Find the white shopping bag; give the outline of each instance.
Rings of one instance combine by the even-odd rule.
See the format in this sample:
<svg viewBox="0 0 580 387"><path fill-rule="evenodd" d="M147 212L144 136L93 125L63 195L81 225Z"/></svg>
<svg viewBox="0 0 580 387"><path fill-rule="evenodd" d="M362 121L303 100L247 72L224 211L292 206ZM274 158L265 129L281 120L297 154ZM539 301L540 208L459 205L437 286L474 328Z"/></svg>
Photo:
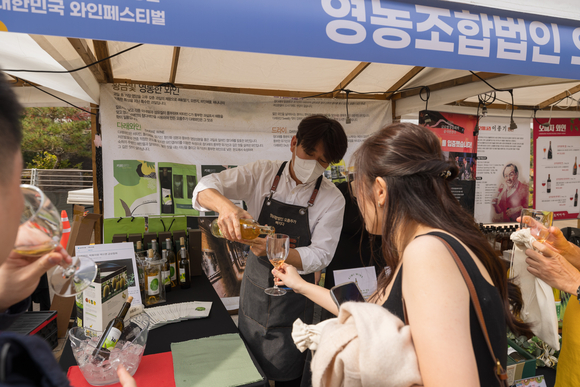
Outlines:
<svg viewBox="0 0 580 387"><path fill-rule="evenodd" d="M514 282L520 286L524 303L522 308L521 317L523 321L532 325L531 327L534 334L543 341L557 351L560 347L558 329L558 320L553 291L551 287L543 281L532 274L527 270L528 266L526 262L526 257L525 250L533 248L532 243L536 241L534 237L530 235L529 229L522 229L512 234L511 238L514 243L513 253L510 268L510 278L514 278Z"/></svg>

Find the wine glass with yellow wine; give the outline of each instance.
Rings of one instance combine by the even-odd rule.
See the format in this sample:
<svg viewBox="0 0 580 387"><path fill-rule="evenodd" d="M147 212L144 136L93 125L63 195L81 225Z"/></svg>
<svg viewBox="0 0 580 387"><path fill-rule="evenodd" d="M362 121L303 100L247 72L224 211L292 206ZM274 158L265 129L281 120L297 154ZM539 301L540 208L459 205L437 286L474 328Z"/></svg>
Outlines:
<svg viewBox="0 0 580 387"><path fill-rule="evenodd" d="M269 234L266 239L266 253L271 264L277 269L284 263L289 253L289 236L285 234L276 233L272 234ZM274 286L264 290L266 294L274 296L281 296L287 293L285 289L278 288L274 280Z"/></svg>
<svg viewBox="0 0 580 387"><path fill-rule="evenodd" d="M21 216L19 229L13 250L20 255L27 257L40 257L51 252L59 245L62 234L62 226L60 214L50 200L38 187L22 184L21 189L24 199L24 210ZM73 262L70 266L63 262L61 266L57 266L49 277L49 283L56 294L63 296L73 296L83 291L95 277L97 271L96 264L89 257L73 257Z"/></svg>

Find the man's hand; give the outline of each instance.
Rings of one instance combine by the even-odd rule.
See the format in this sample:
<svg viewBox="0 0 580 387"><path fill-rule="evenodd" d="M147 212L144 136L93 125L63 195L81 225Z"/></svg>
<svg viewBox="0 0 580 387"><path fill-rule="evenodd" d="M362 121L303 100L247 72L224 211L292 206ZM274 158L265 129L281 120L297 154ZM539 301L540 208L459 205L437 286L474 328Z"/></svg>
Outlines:
<svg viewBox="0 0 580 387"><path fill-rule="evenodd" d="M577 290L580 285L580 272L561 255L550 246L538 242L534 242L533 246L541 252L539 253L531 249L526 250L526 262L529 266L528 271L548 284L553 287L575 295Z"/></svg>
<svg viewBox="0 0 580 387"><path fill-rule="evenodd" d="M250 246L250 250L257 256L265 256L267 255L266 250L266 238L261 238L260 237L250 240L246 240L244 239L239 242L246 244Z"/></svg>
<svg viewBox="0 0 580 387"><path fill-rule="evenodd" d="M200 205L213 211L219 212L218 223L221 232L227 240L242 242L239 219L252 219L252 217L249 213L233 204L231 201L216 190L211 188L201 191L196 198Z"/></svg>
<svg viewBox="0 0 580 387"><path fill-rule="evenodd" d="M30 296L36 288L42 275L49 269L62 262L69 264L73 261L63 247L59 245L54 251L39 258L21 255L12 251L5 262L0 267L0 312L3 312L11 306Z"/></svg>
<svg viewBox="0 0 580 387"><path fill-rule="evenodd" d="M252 219L252 217L249 213L230 202L232 206L222 206L221 210L219 210L218 224L222 233L226 239L234 241L246 243L242 239L240 224L240 219Z"/></svg>

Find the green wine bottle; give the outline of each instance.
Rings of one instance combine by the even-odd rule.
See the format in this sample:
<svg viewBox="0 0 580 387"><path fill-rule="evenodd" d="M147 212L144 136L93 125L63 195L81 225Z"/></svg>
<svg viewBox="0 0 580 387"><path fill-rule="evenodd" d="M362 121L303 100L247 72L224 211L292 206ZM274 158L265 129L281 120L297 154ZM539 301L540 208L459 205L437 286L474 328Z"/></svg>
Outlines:
<svg viewBox="0 0 580 387"><path fill-rule="evenodd" d="M191 280L189 262L186 249L182 245L180 252L179 271L179 275L180 281L179 281L181 289L186 289L190 288L191 284Z"/></svg>
<svg viewBox="0 0 580 387"><path fill-rule="evenodd" d="M100 339L92 355L99 360L106 360L110 357L110 352L116 345L124 328L124 319L130 308L133 297L129 296L123 305L117 317L110 321Z"/></svg>

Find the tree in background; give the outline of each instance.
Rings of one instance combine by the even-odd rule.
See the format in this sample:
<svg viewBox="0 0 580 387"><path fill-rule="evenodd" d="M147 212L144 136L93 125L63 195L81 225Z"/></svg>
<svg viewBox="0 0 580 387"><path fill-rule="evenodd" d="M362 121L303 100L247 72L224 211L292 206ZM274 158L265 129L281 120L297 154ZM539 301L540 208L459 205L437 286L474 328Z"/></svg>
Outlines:
<svg viewBox="0 0 580 387"><path fill-rule="evenodd" d="M26 108L22 120L23 135L22 148L28 168L71 168L71 161L80 161L84 158L91 158L91 149L90 114L75 108L51 107L43 108Z"/></svg>

